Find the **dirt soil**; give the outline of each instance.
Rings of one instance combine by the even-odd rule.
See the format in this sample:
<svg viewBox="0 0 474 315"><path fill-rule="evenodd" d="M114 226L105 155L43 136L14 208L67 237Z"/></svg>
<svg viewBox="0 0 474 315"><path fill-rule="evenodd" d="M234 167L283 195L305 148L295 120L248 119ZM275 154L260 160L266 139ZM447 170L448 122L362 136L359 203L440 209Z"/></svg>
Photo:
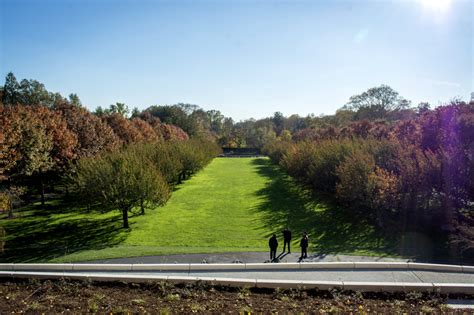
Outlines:
<svg viewBox="0 0 474 315"><path fill-rule="evenodd" d="M350 313L355 314L378 313L386 314L393 313L439 313L462 314L464 311L448 309L444 304L448 296L430 295L418 293L396 294L376 294L355 292L300 290L271 290L212 286L201 283L184 285L175 285L165 282L154 282L135 284L116 282L89 282L65 280L50 281L30 280L20 280L14 281L0 280L0 314L14 313L45 314L57 314L61 313L76 314L96 313L104 314L151 313L155 314L196 313L230 313L235 314L264 313L284 314L317 313ZM472 299L474 296L450 296L450 298Z"/></svg>

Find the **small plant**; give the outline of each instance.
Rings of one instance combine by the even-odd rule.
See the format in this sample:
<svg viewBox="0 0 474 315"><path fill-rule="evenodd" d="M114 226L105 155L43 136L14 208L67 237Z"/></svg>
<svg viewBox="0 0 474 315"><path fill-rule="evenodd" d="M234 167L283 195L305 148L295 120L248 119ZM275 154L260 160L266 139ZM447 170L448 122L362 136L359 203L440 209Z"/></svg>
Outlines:
<svg viewBox="0 0 474 315"><path fill-rule="evenodd" d="M169 302L175 301L179 301L180 300L180 296L179 294L175 294L169 293L171 294L166 295L165 300Z"/></svg>
<svg viewBox="0 0 474 315"><path fill-rule="evenodd" d="M207 309L205 307L198 304L192 304L190 307L192 313L203 312Z"/></svg>
<svg viewBox="0 0 474 315"><path fill-rule="evenodd" d="M169 283L165 281L160 281L159 283L158 281L156 288L157 292L160 297L165 297L167 296L169 291L171 290L173 286Z"/></svg>
<svg viewBox="0 0 474 315"><path fill-rule="evenodd" d="M436 309L427 305L423 305L421 308L421 312L425 314L431 314L435 312L436 310Z"/></svg>
<svg viewBox="0 0 474 315"><path fill-rule="evenodd" d="M418 301L422 299L423 297L423 293L419 292L417 292L413 291L406 294L406 300L413 301Z"/></svg>
<svg viewBox="0 0 474 315"><path fill-rule="evenodd" d="M100 302L101 301L105 298L105 295L104 294L96 293L95 293L93 297L94 297L95 300Z"/></svg>
<svg viewBox="0 0 474 315"><path fill-rule="evenodd" d="M280 296L279 300L281 300L283 302L289 302L290 300L291 299L287 296L285 295L281 295L283 296Z"/></svg>
<svg viewBox="0 0 474 315"><path fill-rule="evenodd" d="M131 301L133 304L140 305L145 305L146 303L146 301L142 299L134 299Z"/></svg>
<svg viewBox="0 0 474 315"><path fill-rule="evenodd" d="M167 308L163 308L165 309L161 309L159 312L160 315L167 315L171 314L170 310Z"/></svg>
<svg viewBox="0 0 474 315"><path fill-rule="evenodd" d="M95 299L92 299L88 301L88 308L89 312L93 313L97 313L99 309L99 306Z"/></svg>
<svg viewBox="0 0 474 315"><path fill-rule="evenodd" d="M29 304L27 309L29 310L36 311L41 308L41 304L39 302L35 301Z"/></svg>
<svg viewBox="0 0 474 315"><path fill-rule="evenodd" d="M239 288L239 294L238 292L239 297L245 297L250 296L251 291L250 290L248 287L243 287Z"/></svg>
<svg viewBox="0 0 474 315"><path fill-rule="evenodd" d="M251 308L249 306L245 306L241 308L239 312L239 315L250 315L251 313Z"/></svg>

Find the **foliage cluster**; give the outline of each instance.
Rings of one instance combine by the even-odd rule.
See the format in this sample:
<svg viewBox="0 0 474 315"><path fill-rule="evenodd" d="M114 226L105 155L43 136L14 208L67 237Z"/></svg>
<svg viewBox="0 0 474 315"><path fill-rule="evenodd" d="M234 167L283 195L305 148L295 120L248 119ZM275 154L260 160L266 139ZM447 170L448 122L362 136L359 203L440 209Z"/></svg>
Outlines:
<svg viewBox="0 0 474 315"><path fill-rule="evenodd" d="M103 210L119 209L122 213L124 227L128 229L128 213L138 206L141 210L141 214L145 214L145 208L152 208L166 203L174 185L202 168L210 162L212 158L218 154L219 148L213 143L201 140L192 139L185 142L166 142L155 144L149 144L137 143L118 150L79 160L75 169L74 181L78 188L82 200L87 201L92 205L100 205Z"/></svg>
<svg viewBox="0 0 474 315"><path fill-rule="evenodd" d="M393 124L383 124L366 121L352 123L350 131L333 128L315 129L290 141L280 140L268 144L265 148L266 153L296 179L313 190L335 196L338 202L358 220L367 220L388 236L401 235L411 231L423 232L445 238L448 242L452 258L474 257L474 105L454 101L452 104L427 111L413 119L399 121Z"/></svg>
<svg viewBox="0 0 474 315"><path fill-rule="evenodd" d="M123 106L113 105L110 111L100 116L93 114L83 107L77 95L73 94L67 99L56 93L48 92L40 82L32 80L23 80L19 84L12 73L7 75L5 86L0 91L0 190L3 196L17 196L19 190L14 187L23 186L32 189L37 188L41 195L41 200L43 205L46 191L54 191L54 185L59 183L72 171L73 167L81 158L92 157L102 153L116 151L124 146L139 143L153 144L184 141L190 138L180 127L162 123L156 118L151 117L147 120L136 117L129 120L124 114ZM13 202L7 202L9 208Z"/></svg>

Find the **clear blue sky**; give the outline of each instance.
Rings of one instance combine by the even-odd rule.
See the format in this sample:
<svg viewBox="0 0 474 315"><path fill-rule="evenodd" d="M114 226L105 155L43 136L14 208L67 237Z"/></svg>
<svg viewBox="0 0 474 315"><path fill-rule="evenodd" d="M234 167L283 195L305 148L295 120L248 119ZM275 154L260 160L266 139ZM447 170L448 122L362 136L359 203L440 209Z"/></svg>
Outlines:
<svg viewBox="0 0 474 315"><path fill-rule="evenodd" d="M285 114L331 114L347 102L349 97L379 84L388 84L415 104L425 100L435 105L457 96L467 101L473 90L474 57L474 0L347 1L163 1L59 0L0 0L0 75L4 78L12 70L18 79L33 78L45 84L47 89L66 95L74 91L89 109L120 102L142 109L153 104L194 103L206 109L216 109L237 120L251 117L260 118L279 110Z"/></svg>

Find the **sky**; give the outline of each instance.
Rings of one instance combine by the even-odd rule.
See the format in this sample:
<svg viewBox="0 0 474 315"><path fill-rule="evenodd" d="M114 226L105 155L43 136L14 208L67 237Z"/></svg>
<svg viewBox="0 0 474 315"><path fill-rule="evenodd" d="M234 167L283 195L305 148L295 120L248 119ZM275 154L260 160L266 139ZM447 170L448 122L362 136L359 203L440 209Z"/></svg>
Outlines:
<svg viewBox="0 0 474 315"><path fill-rule="evenodd" d="M239 0L220 1L180 0L171 1L125 0L0 0L0 77L12 71L18 79L35 79L45 84L48 90L66 95L76 92L85 106L92 110L118 102L142 109L157 104L192 103L208 109L216 109L236 120L267 117L278 111L286 115L332 114L346 103L350 96L382 84L388 84L415 105L425 100L435 106L457 97L467 101L474 90L474 0L328 1L261 1Z"/></svg>

